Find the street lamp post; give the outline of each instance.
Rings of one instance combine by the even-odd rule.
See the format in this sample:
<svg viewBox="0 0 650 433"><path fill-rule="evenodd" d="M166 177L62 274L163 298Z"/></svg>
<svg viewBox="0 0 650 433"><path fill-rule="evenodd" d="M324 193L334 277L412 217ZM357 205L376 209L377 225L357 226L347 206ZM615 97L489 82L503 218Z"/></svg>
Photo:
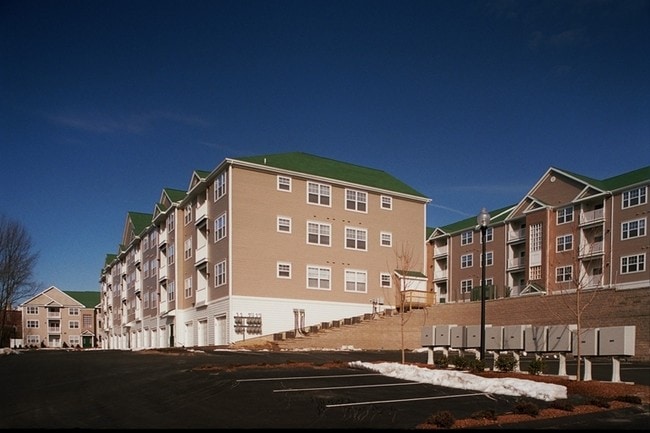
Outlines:
<svg viewBox="0 0 650 433"><path fill-rule="evenodd" d="M476 218L481 231L481 242L482 246L481 261L481 313L480 336L480 358L483 362L485 358L485 306L486 278L485 274L486 260L486 235L487 227L490 221L490 215L484 207Z"/></svg>

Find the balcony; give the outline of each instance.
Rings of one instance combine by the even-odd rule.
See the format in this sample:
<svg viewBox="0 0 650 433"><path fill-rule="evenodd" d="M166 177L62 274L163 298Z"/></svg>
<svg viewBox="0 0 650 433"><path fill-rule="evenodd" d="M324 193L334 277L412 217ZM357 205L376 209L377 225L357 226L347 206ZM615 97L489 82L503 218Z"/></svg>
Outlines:
<svg viewBox="0 0 650 433"><path fill-rule="evenodd" d="M204 200L201 204L197 203L195 211L195 225L199 225L206 222L207 220L208 201Z"/></svg>
<svg viewBox="0 0 650 433"><path fill-rule="evenodd" d="M604 209L600 208L601 209L597 209L590 211L586 211L581 214L580 219L580 225L583 226L593 224L600 223L604 221Z"/></svg>
<svg viewBox="0 0 650 433"><path fill-rule="evenodd" d="M599 242L586 243L581 246L579 256L582 260L584 258L588 258L596 256L600 256L604 254L604 241L597 241Z"/></svg>
<svg viewBox="0 0 650 433"><path fill-rule="evenodd" d="M444 280L448 278L448 271L446 270L438 270L440 271L435 271L433 277L434 280Z"/></svg>
<svg viewBox="0 0 650 433"><path fill-rule="evenodd" d="M526 230L524 229L521 229L517 230L509 230L508 233L507 238L507 242L511 243L524 241L526 236Z"/></svg>
<svg viewBox="0 0 650 433"><path fill-rule="evenodd" d="M520 269L524 267L525 265L525 258L521 257L516 257L518 258L512 258L508 260L508 264L507 269L509 270Z"/></svg>
<svg viewBox="0 0 650 433"><path fill-rule="evenodd" d="M448 255L448 246L446 245L444 246L434 246L433 252L433 256L436 257L444 256Z"/></svg>
<svg viewBox="0 0 650 433"><path fill-rule="evenodd" d="M195 266L200 266L206 263L208 259L208 249L207 245L205 245L198 247L195 251Z"/></svg>

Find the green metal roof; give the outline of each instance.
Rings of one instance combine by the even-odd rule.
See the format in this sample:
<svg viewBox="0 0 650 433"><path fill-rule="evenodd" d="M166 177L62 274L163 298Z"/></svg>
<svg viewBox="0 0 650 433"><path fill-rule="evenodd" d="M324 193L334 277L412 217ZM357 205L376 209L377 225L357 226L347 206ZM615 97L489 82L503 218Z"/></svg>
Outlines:
<svg viewBox="0 0 650 433"><path fill-rule="evenodd" d="M477 226L477 216L472 216L472 217L438 228L447 234L450 234L470 229L472 229ZM517 205L512 205L490 211L489 212L491 216L490 223L489 225L493 225L500 222L504 220L508 214L507 210L508 211Z"/></svg>
<svg viewBox="0 0 650 433"><path fill-rule="evenodd" d="M352 164L301 152L291 152L289 153L271 154L247 157L233 158L233 160L247 162L275 168L307 174L390 191L425 198L426 196L386 172L379 170Z"/></svg>
<svg viewBox="0 0 650 433"><path fill-rule="evenodd" d="M613 191L641 183L646 182L650 179L650 165L639 169L601 180L595 179L565 170L557 169L560 171L570 175L594 187L603 191Z"/></svg>
<svg viewBox="0 0 650 433"><path fill-rule="evenodd" d="M71 297L82 304L87 308L93 308L100 303L100 291L64 291L64 293Z"/></svg>
<svg viewBox="0 0 650 433"><path fill-rule="evenodd" d="M170 188L164 188L163 190L172 201L173 202L179 202L183 200L187 194L187 192L183 190L174 189Z"/></svg>
<svg viewBox="0 0 650 433"><path fill-rule="evenodd" d="M130 211L128 214L133 226L134 231L136 236L141 234L152 222L153 215L149 213L143 213Z"/></svg>

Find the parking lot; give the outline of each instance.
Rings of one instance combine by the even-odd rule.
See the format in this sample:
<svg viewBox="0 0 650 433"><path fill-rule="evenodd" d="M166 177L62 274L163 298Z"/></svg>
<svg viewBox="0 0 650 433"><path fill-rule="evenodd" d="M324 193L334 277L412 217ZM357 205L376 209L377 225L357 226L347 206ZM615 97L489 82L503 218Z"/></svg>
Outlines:
<svg viewBox="0 0 650 433"><path fill-rule="evenodd" d="M347 366L349 361L377 361L400 362L400 351L378 352L263 352L231 351L170 353L117 351L32 351L20 354L0 357L0 370L4 390L0 399L0 428L376 428L413 429L437 411L452 409L456 418L467 417L478 410L493 410L500 414L511 409L517 397L493 395L402 380ZM427 353L407 352L407 362L427 363ZM623 368L621 374L623 380L640 371ZM607 369L595 364L594 375L607 375Z"/></svg>

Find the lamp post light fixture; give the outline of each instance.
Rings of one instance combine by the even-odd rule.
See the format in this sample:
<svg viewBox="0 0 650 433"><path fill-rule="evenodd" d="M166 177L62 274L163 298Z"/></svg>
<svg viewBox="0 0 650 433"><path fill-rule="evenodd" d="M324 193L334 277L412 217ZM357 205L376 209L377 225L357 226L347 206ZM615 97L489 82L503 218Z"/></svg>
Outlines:
<svg viewBox="0 0 650 433"><path fill-rule="evenodd" d="M486 277L485 273L486 261L486 235L487 227L490 221L490 215L486 209L483 207L477 218L477 222L480 227L481 233L481 242L482 246L481 261L481 309L480 340L480 359L484 362L485 356L485 319Z"/></svg>

